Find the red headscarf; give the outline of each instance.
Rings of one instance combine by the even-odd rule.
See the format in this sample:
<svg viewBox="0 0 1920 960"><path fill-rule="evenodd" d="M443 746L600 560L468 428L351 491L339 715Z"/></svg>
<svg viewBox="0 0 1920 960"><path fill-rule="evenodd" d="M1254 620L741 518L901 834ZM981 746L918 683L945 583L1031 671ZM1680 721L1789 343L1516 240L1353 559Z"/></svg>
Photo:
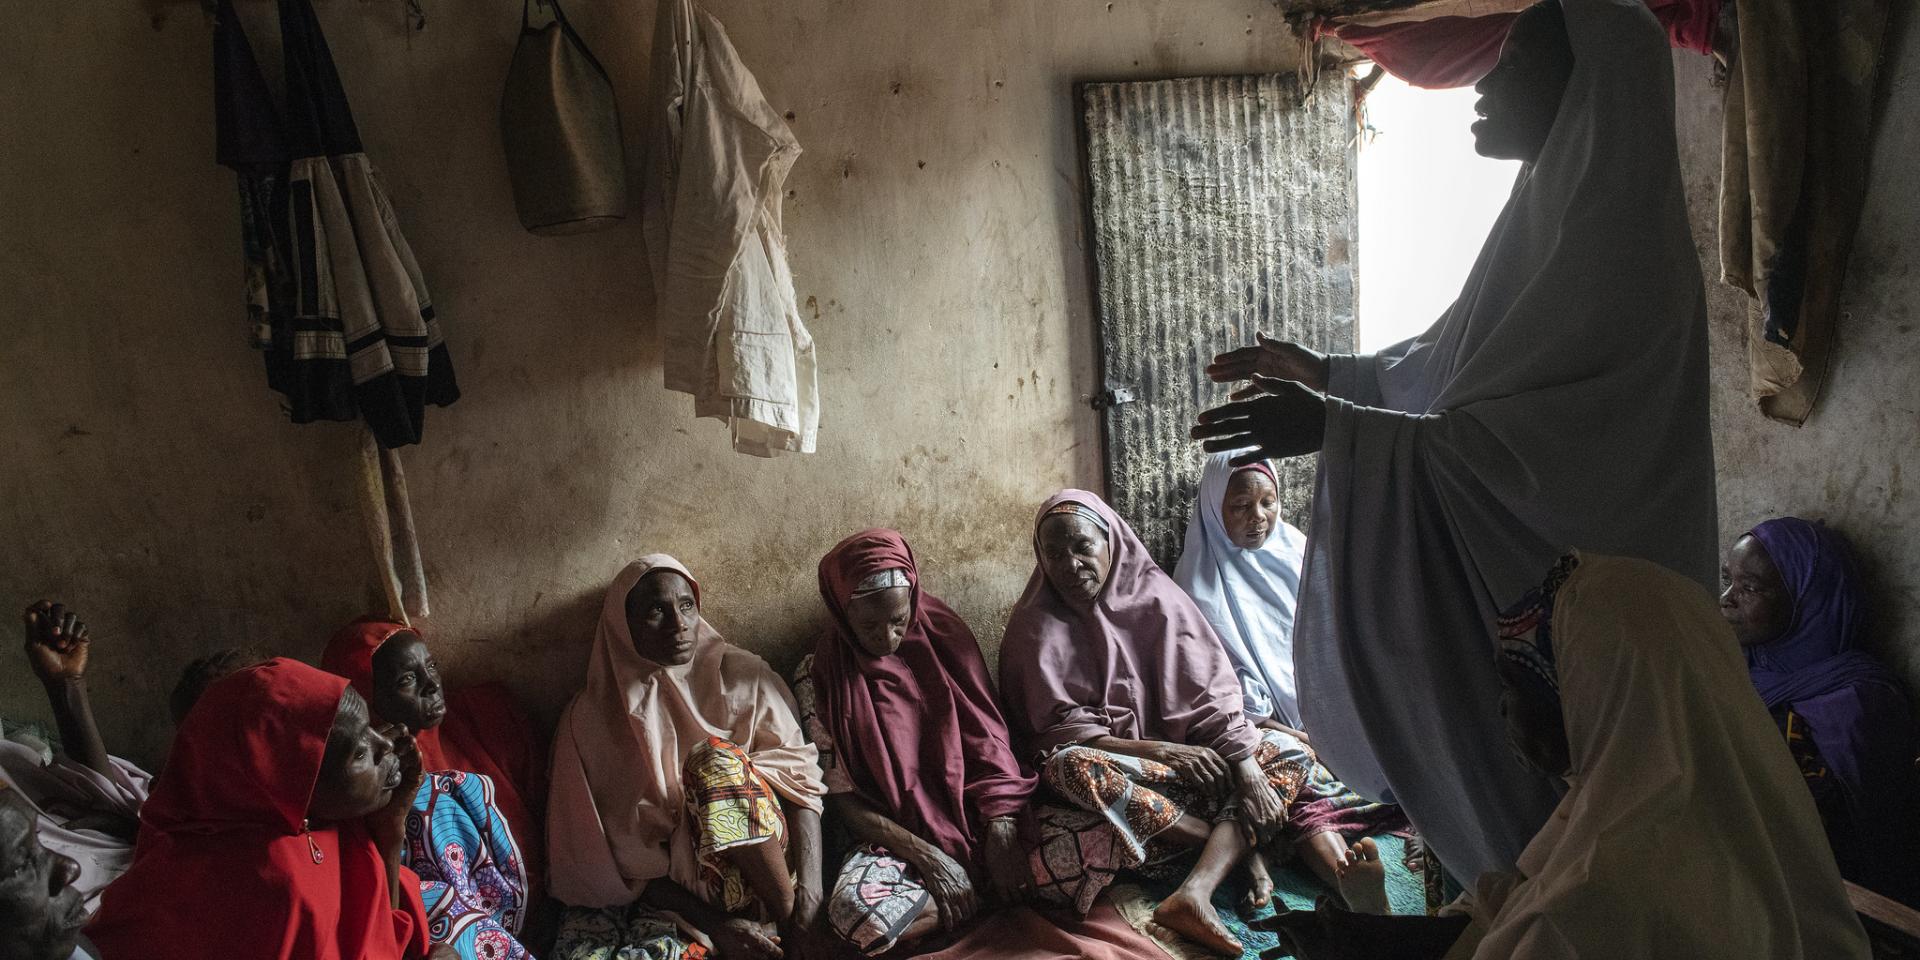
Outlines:
<svg viewBox="0 0 1920 960"><path fill-rule="evenodd" d="M509 692L499 684L489 683L457 690L445 689L447 712L439 727L414 732L423 767L430 771L455 770L483 774L494 783L496 804L521 848L529 878L529 902L535 902L544 887L543 822L528 803L528 798L543 800L546 794L546 765L540 743L531 736L532 727ZM394 635L414 628L368 615L348 624L335 634L321 655L321 668L345 678L372 704L373 656Z"/></svg>
<svg viewBox="0 0 1920 960"><path fill-rule="evenodd" d="M910 831L927 838L961 863L971 863L986 820L1020 813L1036 782L1023 772L1010 745L1007 727L994 697L979 646L967 625L942 601L920 590L912 551L897 532L875 528L845 539L819 562L820 591L835 625L817 641L813 673L821 718L860 797ZM862 578L889 570L904 570L912 593L912 620L897 652L876 658L859 648L846 619L846 605Z"/></svg>
<svg viewBox="0 0 1920 960"><path fill-rule="evenodd" d="M360 822L309 827L305 818L346 681L283 657L239 671L210 685L180 727L164 774L141 810L142 825L132 868L104 891L102 905L85 932L106 960L201 960L235 955L253 960L400 960L425 956L431 944L417 877L401 867L402 907L390 906L386 866Z"/></svg>

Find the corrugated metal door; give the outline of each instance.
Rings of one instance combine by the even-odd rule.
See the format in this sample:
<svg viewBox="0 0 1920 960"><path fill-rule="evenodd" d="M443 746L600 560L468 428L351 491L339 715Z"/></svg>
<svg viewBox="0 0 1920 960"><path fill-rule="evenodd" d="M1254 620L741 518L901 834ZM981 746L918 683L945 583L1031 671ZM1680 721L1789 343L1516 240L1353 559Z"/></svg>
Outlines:
<svg viewBox="0 0 1920 960"><path fill-rule="evenodd" d="M1354 158L1350 84L1324 81L1304 104L1292 76L1263 75L1084 85L1082 89L1103 375L1107 470L1112 505L1136 527L1155 557L1170 570L1177 557L1203 454L1186 436L1196 412L1225 398L1228 388L1208 382L1203 369L1216 352L1250 342L1258 330L1335 353L1351 350L1354 312ZM1283 516L1303 527L1314 478L1312 457L1278 463Z"/></svg>

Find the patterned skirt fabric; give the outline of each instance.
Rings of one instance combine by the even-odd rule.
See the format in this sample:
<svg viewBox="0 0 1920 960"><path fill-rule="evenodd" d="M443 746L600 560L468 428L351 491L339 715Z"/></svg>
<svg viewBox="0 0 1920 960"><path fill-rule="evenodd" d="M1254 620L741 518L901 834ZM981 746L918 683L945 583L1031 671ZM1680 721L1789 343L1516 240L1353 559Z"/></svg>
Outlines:
<svg viewBox="0 0 1920 960"><path fill-rule="evenodd" d="M745 751L723 738L712 737L689 755L684 768L684 793L696 838L696 852L707 888L705 900L732 914L756 905L755 897L740 871L722 855L730 849L771 841L786 844L786 826L777 795L753 767Z"/></svg>
<svg viewBox="0 0 1920 960"><path fill-rule="evenodd" d="M893 949L932 897L913 868L881 847L869 844L856 849L842 867L826 905L828 922L838 936L867 956L876 956Z"/></svg>
<svg viewBox="0 0 1920 960"><path fill-rule="evenodd" d="M1411 825L1398 805L1369 801L1349 789L1321 764L1307 745L1291 735L1277 731L1265 731L1262 745L1272 744L1279 750L1281 758L1301 764L1307 773L1287 816L1287 839L1296 840L1326 832L1335 832L1350 840L1386 834L1405 836L1411 833Z"/></svg>
<svg viewBox="0 0 1920 960"><path fill-rule="evenodd" d="M404 862L419 876L431 941L451 945L463 960L530 960L531 955L516 939L526 910L526 871L517 845L494 801L493 784L486 776L454 771L428 774L407 817Z"/></svg>
<svg viewBox="0 0 1920 960"><path fill-rule="evenodd" d="M1162 763L1074 745L1054 753L1042 768L1042 781L1068 805L1035 803L1040 842L1029 855L1039 898L1086 914L1102 891L1120 874L1177 877L1191 849L1153 841L1187 813L1216 824L1239 816L1236 804L1203 794ZM1406 829L1406 820L1397 807L1365 801L1331 776L1302 741L1280 731L1264 730L1255 757L1288 812L1286 839L1294 840L1332 829L1351 839Z"/></svg>
<svg viewBox="0 0 1920 960"><path fill-rule="evenodd" d="M622 908L600 909L570 907L565 911L551 960L707 960L709 949L685 936L672 920L638 903Z"/></svg>

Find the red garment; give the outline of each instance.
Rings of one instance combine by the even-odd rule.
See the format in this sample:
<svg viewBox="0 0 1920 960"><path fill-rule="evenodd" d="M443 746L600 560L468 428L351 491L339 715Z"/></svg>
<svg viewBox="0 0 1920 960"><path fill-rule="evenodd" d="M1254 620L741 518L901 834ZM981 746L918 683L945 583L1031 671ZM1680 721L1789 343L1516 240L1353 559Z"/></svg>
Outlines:
<svg viewBox="0 0 1920 960"><path fill-rule="evenodd" d="M1442 17L1374 26L1334 25L1323 29L1352 46L1393 75L1419 88L1438 89L1473 85L1493 67L1516 14L1509 13L1475 17ZM1710 55L1722 0L1644 0L1666 31L1673 46Z"/></svg>
<svg viewBox="0 0 1920 960"><path fill-rule="evenodd" d="M305 817L346 681L283 657L242 670L210 685L178 730L167 767L141 811L141 827L132 868L104 891L101 907L85 931L105 960L203 960L217 956L252 960L400 960L425 956L431 944L417 877L401 867L402 907L391 907L385 862L360 823L308 827Z"/></svg>
<svg viewBox="0 0 1920 960"><path fill-rule="evenodd" d="M1082 960L1166 960L1169 952L1130 925L1112 904L1103 897L1084 918L1053 911L1043 913L1024 905L998 912L969 929L957 941L939 951L920 955L920 960L1056 960L1070 957Z"/></svg>
<svg viewBox="0 0 1920 960"><path fill-rule="evenodd" d="M534 804L545 801L547 769L542 745L532 735L533 728L509 691L496 682L445 691L447 713L439 726L414 735L426 771L456 770L489 776L495 787L495 802L522 851L529 881L528 903L537 903L544 890L544 822ZM411 627L371 616L358 619L336 633L322 654L321 667L350 681L353 687L372 703L373 654L395 634Z"/></svg>
<svg viewBox="0 0 1920 960"><path fill-rule="evenodd" d="M967 625L945 603L921 590L912 551L897 532L877 528L847 537L822 559L819 566L820 591L835 623L817 642L813 670L820 719L832 737L837 754L861 798L911 832L929 840L962 864L972 864L987 819L1020 814L1036 784L1017 761L976 640ZM894 569L905 571L912 593L912 620L896 653L877 659L860 649L847 624L845 605L863 577Z"/></svg>

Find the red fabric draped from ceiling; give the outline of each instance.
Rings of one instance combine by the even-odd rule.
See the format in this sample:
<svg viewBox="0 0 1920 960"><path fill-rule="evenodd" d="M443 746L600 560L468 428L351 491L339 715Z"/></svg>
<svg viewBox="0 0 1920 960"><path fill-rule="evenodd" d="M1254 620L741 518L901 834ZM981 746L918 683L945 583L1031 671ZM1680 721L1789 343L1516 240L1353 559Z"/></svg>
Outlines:
<svg viewBox="0 0 1920 960"><path fill-rule="evenodd" d="M1488 72L1497 60L1508 29L1517 14L1508 13L1477 17L1445 17L1372 26L1330 24L1319 26L1320 35L1331 35L1349 44L1390 73L1416 87L1439 89L1472 85ZM1668 31L1671 42L1676 47L1704 54L1711 53L1715 26L1724 0L1646 0L1647 5Z"/></svg>

